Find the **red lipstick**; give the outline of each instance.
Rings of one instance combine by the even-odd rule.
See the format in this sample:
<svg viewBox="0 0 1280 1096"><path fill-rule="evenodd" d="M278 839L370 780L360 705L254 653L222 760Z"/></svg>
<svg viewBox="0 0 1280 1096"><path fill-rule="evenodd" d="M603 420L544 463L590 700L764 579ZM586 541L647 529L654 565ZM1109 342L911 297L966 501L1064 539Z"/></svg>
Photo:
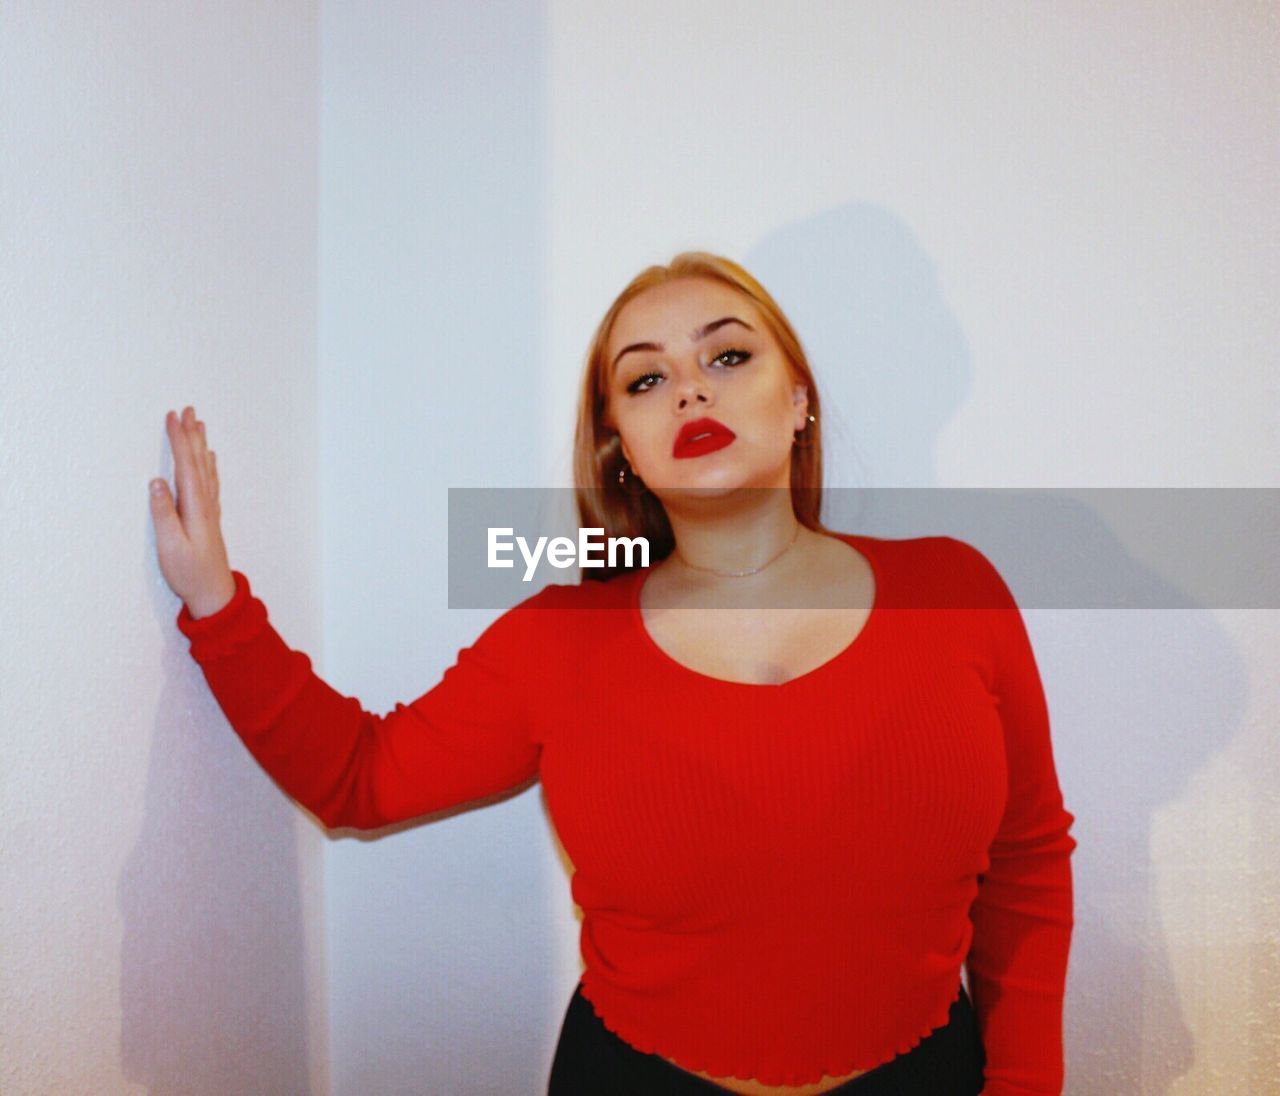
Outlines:
<svg viewBox="0 0 1280 1096"><path fill-rule="evenodd" d="M675 458L691 458L715 451L730 444L737 437L729 428L712 418L704 417L685 424L676 437L672 453Z"/></svg>

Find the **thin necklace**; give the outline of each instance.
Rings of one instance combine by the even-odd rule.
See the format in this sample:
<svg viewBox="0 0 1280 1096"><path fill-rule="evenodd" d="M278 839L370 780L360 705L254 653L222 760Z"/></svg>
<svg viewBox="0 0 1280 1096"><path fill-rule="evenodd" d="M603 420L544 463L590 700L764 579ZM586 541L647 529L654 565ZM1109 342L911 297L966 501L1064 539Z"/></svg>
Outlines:
<svg viewBox="0 0 1280 1096"><path fill-rule="evenodd" d="M679 551L678 547L674 549L674 554L689 568L714 574L724 577L742 577L758 573L770 565L788 551L795 544L800 532L801 526L798 522L791 542L778 553L764 564L756 568L744 571L726 572L698 566L689 563Z"/></svg>

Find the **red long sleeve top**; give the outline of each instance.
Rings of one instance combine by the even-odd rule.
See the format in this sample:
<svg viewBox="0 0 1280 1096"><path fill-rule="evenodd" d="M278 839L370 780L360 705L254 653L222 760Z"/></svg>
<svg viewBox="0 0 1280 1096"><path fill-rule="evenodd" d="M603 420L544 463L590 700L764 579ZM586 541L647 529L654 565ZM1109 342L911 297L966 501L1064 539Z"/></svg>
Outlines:
<svg viewBox="0 0 1280 1096"><path fill-rule="evenodd" d="M575 868L570 891L581 910L582 989L608 1027L637 1049L670 1057L687 1069L790 1086L880 1065L946 1023L964 965L987 1056L985 1096L1058 1095L1063 1083L1062 1005L1073 916L1070 856L1076 845L1057 779L1044 692L1020 612L1002 578L980 550L948 536L897 540L838 534L868 559L876 579L875 602L863 630L842 653L810 672L779 685L734 683L701 674L667 656L645 629L638 599L645 568L603 582L549 585L496 618L423 696L380 716L335 691L314 673L308 656L285 645L240 571L233 600L217 614L196 621L183 606L177 622L233 730L277 783L329 827L375 828L489 795L539 775L558 835Z"/></svg>

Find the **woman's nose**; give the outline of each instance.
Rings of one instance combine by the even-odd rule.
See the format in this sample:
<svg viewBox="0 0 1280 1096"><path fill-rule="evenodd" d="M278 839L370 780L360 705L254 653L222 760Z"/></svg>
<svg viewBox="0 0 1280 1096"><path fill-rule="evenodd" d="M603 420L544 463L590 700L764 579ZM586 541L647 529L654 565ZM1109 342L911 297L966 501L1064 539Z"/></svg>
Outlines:
<svg viewBox="0 0 1280 1096"><path fill-rule="evenodd" d="M698 377L682 380L676 389L677 405L682 409L695 400L702 403L710 402L708 390Z"/></svg>

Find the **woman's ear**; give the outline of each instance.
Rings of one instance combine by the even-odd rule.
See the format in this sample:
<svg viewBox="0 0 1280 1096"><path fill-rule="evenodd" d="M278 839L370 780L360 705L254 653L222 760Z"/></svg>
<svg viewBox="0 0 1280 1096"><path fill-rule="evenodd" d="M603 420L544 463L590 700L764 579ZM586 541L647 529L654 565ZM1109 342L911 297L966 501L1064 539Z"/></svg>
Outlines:
<svg viewBox="0 0 1280 1096"><path fill-rule="evenodd" d="M800 431L804 429L807 424L808 408L807 386L801 384L795 386L794 391L793 403L797 416L795 430Z"/></svg>

